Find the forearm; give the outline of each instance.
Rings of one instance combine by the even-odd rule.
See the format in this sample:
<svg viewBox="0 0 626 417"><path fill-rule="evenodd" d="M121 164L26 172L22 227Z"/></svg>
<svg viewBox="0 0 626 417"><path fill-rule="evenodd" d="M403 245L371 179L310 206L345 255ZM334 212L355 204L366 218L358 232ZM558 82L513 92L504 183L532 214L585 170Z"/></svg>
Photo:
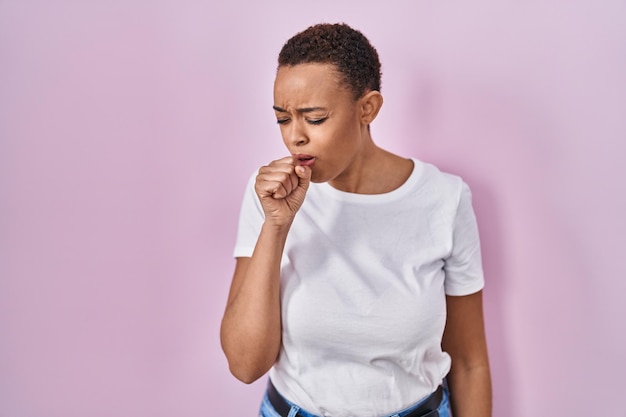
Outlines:
<svg viewBox="0 0 626 417"><path fill-rule="evenodd" d="M490 372L488 363L484 364L466 368L462 367L455 368L454 363L450 373L447 378L450 390L452 410L454 417L492 417L492 396Z"/></svg>
<svg viewBox="0 0 626 417"><path fill-rule="evenodd" d="M262 228L254 252L244 273L233 286L222 322L221 331L221 340L223 349L227 357L231 371L237 378L247 383L253 382L265 373L274 363L279 353L281 341L280 280L280 265L288 227L275 227L265 224Z"/></svg>

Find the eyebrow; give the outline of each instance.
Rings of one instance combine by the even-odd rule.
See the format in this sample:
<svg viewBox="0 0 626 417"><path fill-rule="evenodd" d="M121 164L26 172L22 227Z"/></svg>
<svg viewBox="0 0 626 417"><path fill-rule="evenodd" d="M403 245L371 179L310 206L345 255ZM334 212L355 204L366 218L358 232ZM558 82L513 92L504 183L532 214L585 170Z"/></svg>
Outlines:
<svg viewBox="0 0 626 417"><path fill-rule="evenodd" d="M326 109L322 107L306 107L304 108L296 109L296 112L301 113L307 113L315 111L324 110ZM286 110L282 108L277 106L273 106L273 109L278 112L287 112Z"/></svg>

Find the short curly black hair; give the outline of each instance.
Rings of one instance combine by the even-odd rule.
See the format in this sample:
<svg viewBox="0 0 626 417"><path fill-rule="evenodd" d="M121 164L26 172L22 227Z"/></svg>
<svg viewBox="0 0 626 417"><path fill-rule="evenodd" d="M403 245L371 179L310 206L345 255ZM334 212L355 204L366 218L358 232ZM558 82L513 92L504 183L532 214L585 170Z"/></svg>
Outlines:
<svg viewBox="0 0 626 417"><path fill-rule="evenodd" d="M377 51L362 33L344 23L331 24L327 23L321 23L309 27L303 31L296 34L285 43L278 56L278 66L291 66L308 63L326 63L335 65L338 71L353 94L356 100L368 91L381 91L381 66Z"/></svg>

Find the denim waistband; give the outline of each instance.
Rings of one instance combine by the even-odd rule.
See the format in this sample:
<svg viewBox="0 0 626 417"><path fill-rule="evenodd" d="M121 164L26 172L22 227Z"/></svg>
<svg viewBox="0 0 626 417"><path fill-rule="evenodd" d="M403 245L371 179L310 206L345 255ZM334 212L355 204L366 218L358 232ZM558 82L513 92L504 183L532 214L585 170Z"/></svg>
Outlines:
<svg viewBox="0 0 626 417"><path fill-rule="evenodd" d="M449 395L445 381L443 385L439 387L437 391L415 404L407 408L385 416L386 417L445 417L449 415ZM268 389L264 397L260 417L323 417L303 409L285 398L275 389L269 380ZM444 412L440 413L443 408Z"/></svg>

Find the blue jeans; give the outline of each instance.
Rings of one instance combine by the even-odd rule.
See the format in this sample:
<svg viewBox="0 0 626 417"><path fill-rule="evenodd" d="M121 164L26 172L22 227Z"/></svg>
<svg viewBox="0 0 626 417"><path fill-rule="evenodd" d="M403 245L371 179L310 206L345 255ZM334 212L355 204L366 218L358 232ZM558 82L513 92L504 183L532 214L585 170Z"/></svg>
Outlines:
<svg viewBox="0 0 626 417"><path fill-rule="evenodd" d="M438 409L439 417L452 417L452 416L447 385L444 381L443 385L444 389L443 397ZM259 417L281 417L275 410L271 404L266 394L263 399L260 408ZM285 399L286 402L292 407L288 417L293 417L298 413L305 417L321 417L302 409L298 406ZM385 417L402 417L419 407L421 402L411 406L408 408L389 415Z"/></svg>

